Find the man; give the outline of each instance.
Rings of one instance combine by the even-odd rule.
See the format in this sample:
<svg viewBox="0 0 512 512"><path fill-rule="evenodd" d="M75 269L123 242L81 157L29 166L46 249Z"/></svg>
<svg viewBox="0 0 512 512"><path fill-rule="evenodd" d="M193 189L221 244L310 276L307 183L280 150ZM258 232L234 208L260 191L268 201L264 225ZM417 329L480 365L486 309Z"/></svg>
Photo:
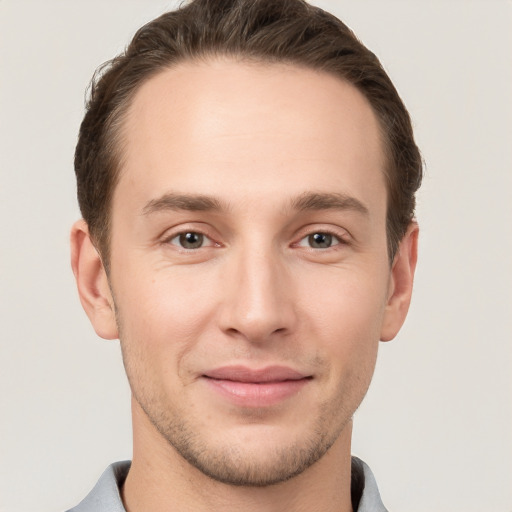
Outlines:
<svg viewBox="0 0 512 512"><path fill-rule="evenodd" d="M120 338L124 363L132 392L133 461L113 464L75 511L254 510L380 511L384 509L370 468L350 454L352 416L370 385L379 343L395 337L408 311L416 262L418 229L414 219L414 195L421 181L421 161L407 111L375 56L336 18L299 0L195 0L177 11L165 14L139 30L124 54L113 60L94 81L75 156L79 201L83 218L74 225L71 237L73 267L82 304L99 336L108 339Z"/></svg>

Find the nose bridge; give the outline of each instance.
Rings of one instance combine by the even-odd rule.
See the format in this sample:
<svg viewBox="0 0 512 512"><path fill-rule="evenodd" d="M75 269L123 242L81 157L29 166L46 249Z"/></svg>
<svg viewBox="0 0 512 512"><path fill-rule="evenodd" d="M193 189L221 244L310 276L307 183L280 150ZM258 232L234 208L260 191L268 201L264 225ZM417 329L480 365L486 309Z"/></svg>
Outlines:
<svg viewBox="0 0 512 512"><path fill-rule="evenodd" d="M292 294L285 262L282 253L269 241L253 240L239 246L231 257L231 280L225 303L224 329L239 333L251 341L263 341L273 334L289 332L292 328L294 320Z"/></svg>

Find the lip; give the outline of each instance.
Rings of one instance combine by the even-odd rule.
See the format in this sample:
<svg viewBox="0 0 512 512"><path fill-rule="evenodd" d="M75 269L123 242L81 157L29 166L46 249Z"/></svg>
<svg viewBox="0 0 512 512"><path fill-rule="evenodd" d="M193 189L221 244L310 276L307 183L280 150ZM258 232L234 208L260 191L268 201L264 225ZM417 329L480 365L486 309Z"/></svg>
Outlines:
<svg viewBox="0 0 512 512"><path fill-rule="evenodd" d="M224 398L238 406L249 407L269 407L280 403L298 393L312 379L312 375L307 375L285 366L271 366L259 369L254 369L243 366L226 366L205 372L202 377L210 388Z"/></svg>

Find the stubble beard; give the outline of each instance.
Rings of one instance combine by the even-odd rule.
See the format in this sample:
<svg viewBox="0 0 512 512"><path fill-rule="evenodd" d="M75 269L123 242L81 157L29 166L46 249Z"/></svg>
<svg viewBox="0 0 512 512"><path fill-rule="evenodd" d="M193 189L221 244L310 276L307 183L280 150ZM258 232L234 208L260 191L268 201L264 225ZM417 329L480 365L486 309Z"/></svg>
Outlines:
<svg viewBox="0 0 512 512"><path fill-rule="evenodd" d="M360 376L353 376L335 396L319 405L317 419L309 428L309 432L300 438L285 446L267 447L267 457L256 460L244 451L244 447L232 443L221 445L202 436L196 425L187 420L188 414L171 406L163 393L158 393L158 387L151 384L151 372L145 371L143 353L132 353L128 343L123 343L123 332L116 307L116 314L122 351L123 361L133 396L136 401L152 425L174 451L192 466L211 479L233 486L262 487L274 485L284 482L302 473L322 458L341 435L365 395L370 383L370 379L364 383L359 382ZM354 389L359 389L360 396L354 396ZM260 440L263 452L265 439Z"/></svg>
<svg viewBox="0 0 512 512"><path fill-rule="evenodd" d="M307 439L301 439L286 446L271 447L267 445L267 456L258 460L244 452L243 446L237 446L236 444L212 446L212 442L201 437L194 426L185 420L184 416L154 407L158 402L134 395L135 399L153 426L173 449L192 466L211 479L233 486L260 487L270 486L284 482L302 473L325 455L337 439L351 418L350 414L334 432L327 426L323 414L312 429ZM262 451L265 451L265 439L261 439Z"/></svg>
<svg viewBox="0 0 512 512"><path fill-rule="evenodd" d="M171 448L183 459L206 476L218 482L234 486L263 487L282 483L304 472L323 457L340 436L352 417L354 410L347 410L347 404L354 403L346 393L340 392L332 399L319 406L317 418L301 436L285 444L267 444L265 434L253 444L261 443L255 458L242 442L220 442L209 433L205 436L194 420L184 411L172 407L162 394L158 394L155 387L136 385L144 381L145 372L141 369L140 364L131 364L136 361L123 350L123 359L134 398L151 424ZM310 420L306 412L305 421Z"/></svg>

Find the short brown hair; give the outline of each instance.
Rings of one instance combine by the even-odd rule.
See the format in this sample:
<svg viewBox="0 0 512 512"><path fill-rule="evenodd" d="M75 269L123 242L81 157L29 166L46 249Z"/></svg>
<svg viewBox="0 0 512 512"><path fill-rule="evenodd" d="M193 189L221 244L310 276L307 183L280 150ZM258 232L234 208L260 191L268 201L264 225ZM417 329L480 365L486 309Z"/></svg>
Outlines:
<svg viewBox="0 0 512 512"><path fill-rule="evenodd" d="M387 224L388 253L391 262L401 240L414 216L415 194L422 180L422 160L414 140L410 117L394 86L375 55L362 44L345 24L332 15L301 0L194 0L177 10L166 13L139 29L124 52L99 68L93 77L85 116L81 125L75 155L75 168L80 209L107 269L109 264L110 209L113 192L119 177L122 155L119 133L126 112L134 95L143 83L159 72L184 61L219 56L229 56L267 62L285 62L331 73L352 84L366 97L377 116L384 136L387 165L385 172L388 193Z"/></svg>

